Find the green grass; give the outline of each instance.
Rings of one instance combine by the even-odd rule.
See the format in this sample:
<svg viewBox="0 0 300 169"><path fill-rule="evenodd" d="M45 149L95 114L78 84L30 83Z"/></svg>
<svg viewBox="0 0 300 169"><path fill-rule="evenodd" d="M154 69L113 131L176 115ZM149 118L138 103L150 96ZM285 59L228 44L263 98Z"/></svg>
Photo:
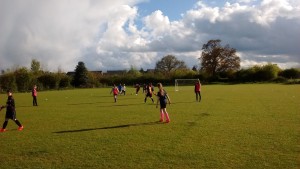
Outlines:
<svg viewBox="0 0 300 169"><path fill-rule="evenodd" d="M71 168L150 168L241 168L245 169L276 168L296 169L300 167L300 85L259 84L246 85L203 85L202 90L202 101L198 104L193 93L193 87L180 87L180 92L175 92L173 87L166 88L171 98L172 104L167 107L171 120L169 124L158 123L159 117L159 109L156 109L149 99L147 103L143 104L144 94L132 95L134 88L127 88L127 96L118 96L118 103L113 103L113 97L109 95L110 89L89 89L58 91L39 92L38 99L39 107L32 107L31 93L18 93L14 94L17 112L17 117L25 127L23 131L17 131L17 126L10 120L6 132L0 134L0 168L6 169L13 168ZM7 96L2 94L0 98L0 103L4 104ZM0 114L4 120L5 110L1 110Z"/></svg>

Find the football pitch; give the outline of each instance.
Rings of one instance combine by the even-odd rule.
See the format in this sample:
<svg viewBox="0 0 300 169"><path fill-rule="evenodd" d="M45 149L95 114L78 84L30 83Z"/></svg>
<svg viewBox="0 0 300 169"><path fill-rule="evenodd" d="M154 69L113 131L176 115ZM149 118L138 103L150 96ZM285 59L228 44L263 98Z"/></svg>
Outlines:
<svg viewBox="0 0 300 169"><path fill-rule="evenodd" d="M265 168L296 169L300 167L300 85L260 84L242 84L238 85L202 85L202 102L196 102L192 86L180 86L178 91L174 91L174 86L165 87L171 99L171 104L167 108L171 120L169 124L159 122L159 110L149 99L144 103L144 95L141 90L138 95L134 94L134 88L127 87L127 94L118 96L118 102L114 103L113 97L110 93L110 88L84 89L38 92L38 107L33 107L31 93L15 93L14 96L16 104L17 118L24 126L24 131L18 131L17 126L13 121L9 121L6 132L0 133L0 168L7 169L14 168L27 169L42 168L102 168L119 169L136 168L174 168L178 169L191 168L229 168L258 169ZM2 127L5 115L5 109L0 112L0 126ZM5 94L0 94L0 104L4 105L7 98Z"/></svg>

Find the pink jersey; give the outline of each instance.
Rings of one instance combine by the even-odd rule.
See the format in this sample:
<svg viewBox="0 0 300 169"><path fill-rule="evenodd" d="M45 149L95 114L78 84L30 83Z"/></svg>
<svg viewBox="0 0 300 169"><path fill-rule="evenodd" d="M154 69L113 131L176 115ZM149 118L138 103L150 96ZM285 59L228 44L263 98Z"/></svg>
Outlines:
<svg viewBox="0 0 300 169"><path fill-rule="evenodd" d="M201 84L200 83L196 83L195 86L195 92L197 92L201 91Z"/></svg>
<svg viewBox="0 0 300 169"><path fill-rule="evenodd" d="M114 95L118 95L118 88L116 87L113 88L113 93Z"/></svg>
<svg viewBox="0 0 300 169"><path fill-rule="evenodd" d="M35 96L36 98L37 94L37 90L34 88L32 91L32 96Z"/></svg>

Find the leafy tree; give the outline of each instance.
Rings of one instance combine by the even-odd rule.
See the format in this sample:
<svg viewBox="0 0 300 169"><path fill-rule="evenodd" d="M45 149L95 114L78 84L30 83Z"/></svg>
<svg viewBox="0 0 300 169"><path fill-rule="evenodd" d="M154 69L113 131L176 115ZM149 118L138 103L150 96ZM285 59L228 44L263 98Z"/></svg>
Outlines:
<svg viewBox="0 0 300 169"><path fill-rule="evenodd" d="M8 72L10 73L6 73L0 76L0 84L1 90L7 91L5 90L9 89L12 89L13 91L17 91L16 80L15 74L12 72Z"/></svg>
<svg viewBox="0 0 300 169"><path fill-rule="evenodd" d="M276 78L280 69L276 64L273 64L269 63L269 64L261 66L257 65L253 67L254 71L254 80L257 81L268 81Z"/></svg>
<svg viewBox="0 0 300 169"><path fill-rule="evenodd" d="M264 77L264 80L271 80L277 78L278 74L281 70L278 66L277 64L268 63L268 64L263 66L262 69Z"/></svg>
<svg viewBox="0 0 300 169"><path fill-rule="evenodd" d="M71 79L69 78L71 77L65 76L61 78L59 82L59 88L66 88L70 86Z"/></svg>
<svg viewBox="0 0 300 169"><path fill-rule="evenodd" d="M143 68L142 67L139 71L140 73L144 73L145 72Z"/></svg>
<svg viewBox="0 0 300 169"><path fill-rule="evenodd" d="M100 82L101 76L99 73L93 72L88 72L88 83L84 86L87 87L91 88L95 87L99 87L100 86Z"/></svg>
<svg viewBox="0 0 300 169"><path fill-rule="evenodd" d="M242 82L252 82L256 80L254 79L255 69L253 68L249 68L247 69L242 69L237 72L236 71L237 77L237 79Z"/></svg>
<svg viewBox="0 0 300 169"><path fill-rule="evenodd" d="M88 71L86 67L85 66L84 62L82 62L80 61L76 67L75 72L74 78L73 81L73 85L76 87L86 87L88 83Z"/></svg>
<svg viewBox="0 0 300 169"><path fill-rule="evenodd" d="M196 73L195 71L188 69L178 69L174 71L172 71L171 75L170 73L170 78L173 79L191 79L196 78L197 71Z"/></svg>
<svg viewBox="0 0 300 169"><path fill-rule="evenodd" d="M55 74L50 72L47 72L45 73L39 77L38 76L38 81L42 86L39 87L42 89L55 89L57 86L57 79Z"/></svg>
<svg viewBox="0 0 300 169"><path fill-rule="evenodd" d="M197 72L198 70L198 66L196 65L194 65L192 69L193 71Z"/></svg>
<svg viewBox="0 0 300 169"><path fill-rule="evenodd" d="M184 61L182 61L178 60L175 56L171 55L166 55L168 56L163 57L161 60L156 63L156 65L155 70L161 72L165 73L166 74L171 72L172 71L179 69L187 69L187 67Z"/></svg>
<svg viewBox="0 0 300 169"><path fill-rule="evenodd" d="M23 67L24 68L21 68L15 71L16 84L17 86L18 91L28 91L26 90L30 89L29 83L30 81L30 77L31 79L29 72L27 68Z"/></svg>
<svg viewBox="0 0 300 169"><path fill-rule="evenodd" d="M228 44L223 47L221 44L221 40L217 39L218 40L210 40L205 44L204 45L203 44L201 57L199 58L201 62L201 70L202 70L213 76L215 76L217 73L231 71L235 71L239 70L240 66L240 59L236 54L236 49L230 47Z"/></svg>
<svg viewBox="0 0 300 169"><path fill-rule="evenodd" d="M34 58L31 62L31 71L35 74L39 73L40 69L41 69L40 64L40 62L35 59Z"/></svg>
<svg viewBox="0 0 300 169"><path fill-rule="evenodd" d="M31 86L36 85L38 85L38 77L42 75L43 75L43 73L41 69L40 62L35 59L34 58L31 62L30 73L32 77L29 85Z"/></svg>
<svg viewBox="0 0 300 169"><path fill-rule="evenodd" d="M142 74L143 73L137 70L137 69L132 66L131 67L130 69L127 73L127 75L135 77L140 77Z"/></svg>
<svg viewBox="0 0 300 169"><path fill-rule="evenodd" d="M276 79L280 71L281 71L277 64L268 63L270 64L262 65L254 65L254 66L247 69L241 69L240 71L236 72L237 79L243 82L268 81Z"/></svg>

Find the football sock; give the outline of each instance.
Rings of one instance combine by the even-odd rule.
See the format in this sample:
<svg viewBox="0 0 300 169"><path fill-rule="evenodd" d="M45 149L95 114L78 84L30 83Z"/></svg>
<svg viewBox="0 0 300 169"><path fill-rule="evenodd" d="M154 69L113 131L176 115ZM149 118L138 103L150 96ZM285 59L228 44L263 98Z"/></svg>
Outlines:
<svg viewBox="0 0 300 169"><path fill-rule="evenodd" d="M167 112L165 112L166 117L166 121L170 121L169 116Z"/></svg>
<svg viewBox="0 0 300 169"><path fill-rule="evenodd" d="M20 122L17 120L15 120L15 122L20 128L22 126Z"/></svg>
<svg viewBox="0 0 300 169"><path fill-rule="evenodd" d="M5 129L8 123L8 121L6 121L3 123L3 127L1 128Z"/></svg>
<svg viewBox="0 0 300 169"><path fill-rule="evenodd" d="M160 112L160 120L163 121L164 119L164 114L162 110Z"/></svg>

